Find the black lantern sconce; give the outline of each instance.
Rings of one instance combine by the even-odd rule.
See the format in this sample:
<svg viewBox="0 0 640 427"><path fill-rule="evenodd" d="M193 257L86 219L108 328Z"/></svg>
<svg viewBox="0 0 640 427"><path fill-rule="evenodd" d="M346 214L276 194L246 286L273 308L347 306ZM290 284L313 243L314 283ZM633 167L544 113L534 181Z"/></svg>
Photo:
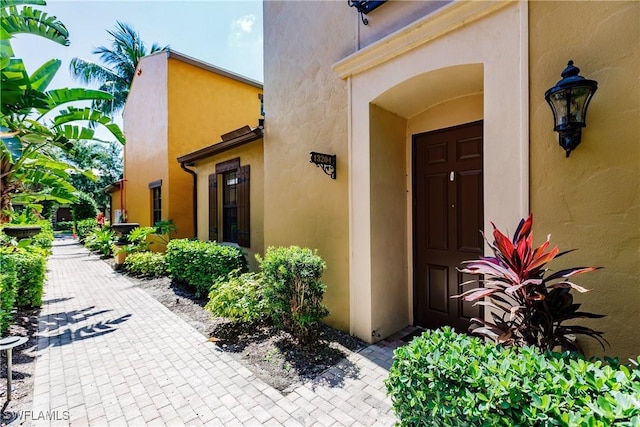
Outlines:
<svg viewBox="0 0 640 427"><path fill-rule="evenodd" d="M355 7L358 11L364 25L368 25L368 19L363 15L365 15L387 2L387 0L347 0L348 5L351 7Z"/></svg>
<svg viewBox="0 0 640 427"><path fill-rule="evenodd" d="M556 85L545 92L545 98L552 110L554 118L554 131L559 132L559 143L566 153L566 158L580 144L582 128L586 126L586 119L587 109L593 95L597 89L597 81L586 79L579 75L580 69L574 66L571 59L567 67L561 74L562 78Z"/></svg>

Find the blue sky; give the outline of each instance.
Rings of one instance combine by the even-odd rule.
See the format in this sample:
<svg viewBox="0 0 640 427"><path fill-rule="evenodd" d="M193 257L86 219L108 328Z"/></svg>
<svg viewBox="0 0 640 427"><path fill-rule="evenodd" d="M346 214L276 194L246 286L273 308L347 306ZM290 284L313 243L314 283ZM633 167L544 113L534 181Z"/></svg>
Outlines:
<svg viewBox="0 0 640 427"><path fill-rule="evenodd" d="M43 38L25 34L17 34L11 42L15 55L23 59L27 70L31 74L47 61L54 58L62 60L62 65L48 88L81 87L82 83L73 79L69 72L69 64L72 58L79 57L99 63L99 57L90 53L99 45L111 47L111 36L105 31L114 29L117 20L129 24L138 32L148 48L155 42L162 46L169 45L171 49L205 62L261 82L263 81L262 14L262 1L204 0L193 1L171 0L122 0L118 1L92 0L48 0L46 5L35 7L50 16L56 16L69 30L70 45L66 47ZM102 127L96 129L96 137L113 141L112 135ZM114 121L122 127L122 117L115 117Z"/></svg>
<svg viewBox="0 0 640 427"><path fill-rule="evenodd" d="M110 46L110 37L106 31L113 29L117 20L127 23L135 29L149 48L154 41L162 46L167 45L179 52L216 66L259 81L263 81L262 22L262 1L229 1L211 0L189 1L136 0L116 1L92 0L48 0L46 6L37 7L49 15L57 17L69 29L71 45L66 48L42 38L26 35L18 35L11 41L16 56L23 58L29 74L51 58L61 59L63 63L50 88L77 87L82 85L71 78L68 69L69 62L74 56L99 62L99 58L90 52L99 45Z"/></svg>

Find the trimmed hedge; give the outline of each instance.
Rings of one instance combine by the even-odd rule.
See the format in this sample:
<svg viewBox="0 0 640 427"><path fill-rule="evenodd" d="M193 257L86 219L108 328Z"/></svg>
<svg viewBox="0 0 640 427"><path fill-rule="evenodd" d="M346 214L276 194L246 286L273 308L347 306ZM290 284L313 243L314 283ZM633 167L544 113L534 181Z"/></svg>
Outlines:
<svg viewBox="0 0 640 427"><path fill-rule="evenodd" d="M0 252L0 335L4 334L10 325L13 319L12 313L14 306L16 294L16 274L15 263L12 257L6 253Z"/></svg>
<svg viewBox="0 0 640 427"><path fill-rule="evenodd" d="M124 267L127 272L133 276L146 277L156 277L166 275L167 269L165 255L161 253L145 252L135 252L128 255L124 262Z"/></svg>
<svg viewBox="0 0 640 427"><path fill-rule="evenodd" d="M408 344L395 350L393 364L385 383L401 425L494 426L544 426L549 425L572 426L636 426L640 424L640 367L605 366L601 361L588 361L576 355L553 353L541 353L534 347L512 347L504 348L483 342L478 338L456 333L449 327L440 330L428 331Z"/></svg>
<svg viewBox="0 0 640 427"><path fill-rule="evenodd" d="M15 306L21 308L34 308L42 306L42 298L46 267L46 258L38 253L21 250L17 250L9 255L13 260L15 264L16 276L16 293Z"/></svg>
<svg viewBox="0 0 640 427"><path fill-rule="evenodd" d="M236 247L224 245L220 245L215 242L211 242L183 239L170 240L167 246L166 260L170 276L175 280L186 283L194 287L196 297L208 296L213 283L221 277L227 277L232 271L237 270L245 271L247 266L243 251Z"/></svg>

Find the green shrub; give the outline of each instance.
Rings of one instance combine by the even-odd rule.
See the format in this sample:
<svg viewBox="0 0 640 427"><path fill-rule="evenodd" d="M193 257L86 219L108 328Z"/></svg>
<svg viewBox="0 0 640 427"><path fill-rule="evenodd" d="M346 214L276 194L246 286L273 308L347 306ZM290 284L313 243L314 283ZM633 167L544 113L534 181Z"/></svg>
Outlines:
<svg viewBox="0 0 640 427"><path fill-rule="evenodd" d="M126 241L130 242L126 246L122 246L120 250L130 254L138 252L144 252L150 250L150 245L147 241L147 237L151 235L155 234L156 229L153 227L136 227L126 237Z"/></svg>
<svg viewBox="0 0 640 427"><path fill-rule="evenodd" d="M45 250L49 254L51 253L51 249L53 244L54 236L53 229L50 221L46 220L37 221L37 225L41 225L41 232L37 234L31 238L32 244Z"/></svg>
<svg viewBox="0 0 640 427"><path fill-rule="evenodd" d="M234 270L240 269L244 272L247 263L243 253L240 249L232 246L220 245L215 242L211 242L183 239L176 239L169 242L167 246L166 259L169 271L172 278L195 287L196 297L205 296L209 294L212 284L221 277L226 277Z"/></svg>
<svg viewBox="0 0 640 427"><path fill-rule="evenodd" d="M101 252L104 256L108 256L112 254L112 249L113 245L116 241L115 234L111 229L107 228L100 229L96 228L90 233L86 236L84 242L85 246L92 250Z"/></svg>
<svg viewBox="0 0 640 427"><path fill-rule="evenodd" d="M10 325L13 319L12 314L14 306L16 294L16 274L15 263L13 259L8 253L0 252L0 335L4 334Z"/></svg>
<svg viewBox="0 0 640 427"><path fill-rule="evenodd" d="M71 207L73 218L76 222L79 222L86 219L95 219L98 212L98 208L96 203L92 196L83 192L79 192L75 195L77 196L77 200Z"/></svg>
<svg viewBox="0 0 640 427"><path fill-rule="evenodd" d="M325 264L321 257L309 249L293 246L289 247L268 248L263 259L259 259L264 277L264 292L265 308L277 326L282 327L290 332L304 344L310 343L315 337L318 330L319 322L329 313L327 309L322 303L323 296L326 288L321 279Z"/></svg>
<svg viewBox="0 0 640 427"><path fill-rule="evenodd" d="M8 255L13 259L15 264L16 276L16 293L15 306L21 308L33 308L42 306L42 298L46 267L46 257L40 254L23 249L19 249Z"/></svg>
<svg viewBox="0 0 640 427"><path fill-rule="evenodd" d="M209 301L205 308L211 312L215 317L225 317L237 321L250 323L258 320L264 316L261 297L262 287L262 274L251 273L239 274L237 271L230 274L228 278L221 278L214 284L209 295Z"/></svg>
<svg viewBox="0 0 640 427"><path fill-rule="evenodd" d="M640 424L640 367L605 366L599 361L593 362L569 353L540 353L537 348L530 346L505 348L486 343L477 338L456 333L449 327L440 330L428 331L408 344L395 350L394 361L385 384L401 425L494 426L542 426L551 425L574 426L631 426Z"/></svg>
<svg viewBox="0 0 640 427"><path fill-rule="evenodd" d="M124 262L124 267L127 272L134 276L149 277L154 277L166 275L167 271L167 267L165 257L165 255L161 253L145 252L136 252L128 255Z"/></svg>
<svg viewBox="0 0 640 427"><path fill-rule="evenodd" d="M97 229L98 229L98 224L96 218L88 218L77 222L76 227L76 233L80 242L84 243L86 237Z"/></svg>
<svg viewBox="0 0 640 427"><path fill-rule="evenodd" d="M71 231L73 227L73 221L61 221L56 223L55 230L58 231Z"/></svg>

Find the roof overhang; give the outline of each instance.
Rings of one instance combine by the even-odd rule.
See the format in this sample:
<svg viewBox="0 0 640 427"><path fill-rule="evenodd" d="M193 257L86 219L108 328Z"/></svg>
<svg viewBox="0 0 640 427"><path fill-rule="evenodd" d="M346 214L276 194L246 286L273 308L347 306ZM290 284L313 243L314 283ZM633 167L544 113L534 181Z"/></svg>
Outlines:
<svg viewBox="0 0 640 427"><path fill-rule="evenodd" d="M121 189L121 187L122 181L118 181L116 182L115 182L106 186L103 190L106 193L112 193Z"/></svg>
<svg viewBox="0 0 640 427"><path fill-rule="evenodd" d="M251 129L248 125L235 131L230 132L222 136L222 141L192 152L181 156L177 158L177 162L184 164L191 164L199 160L214 156L221 153L263 138L264 134L262 126Z"/></svg>

